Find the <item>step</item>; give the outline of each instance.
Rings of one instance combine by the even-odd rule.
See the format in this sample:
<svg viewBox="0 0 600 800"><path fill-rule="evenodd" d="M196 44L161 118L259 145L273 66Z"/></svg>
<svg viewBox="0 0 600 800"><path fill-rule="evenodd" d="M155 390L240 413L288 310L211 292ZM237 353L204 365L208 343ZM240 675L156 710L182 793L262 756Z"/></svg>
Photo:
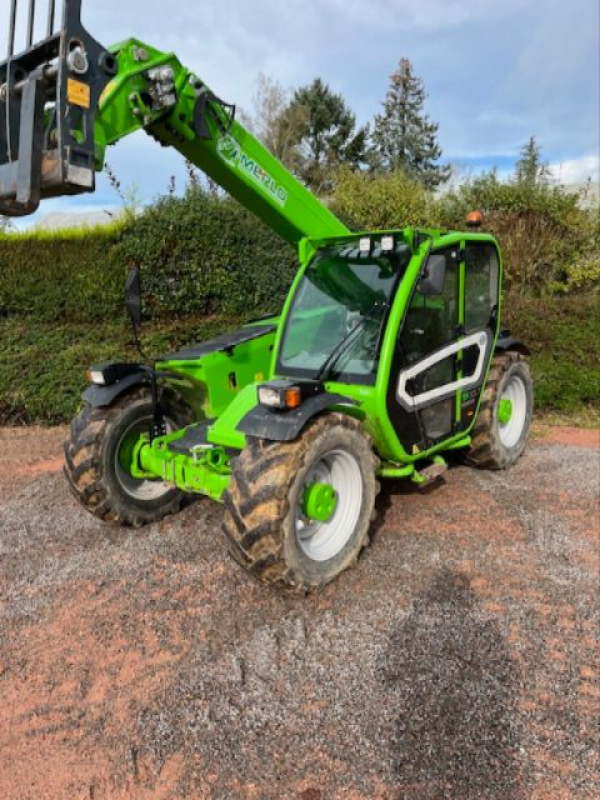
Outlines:
<svg viewBox="0 0 600 800"><path fill-rule="evenodd" d="M212 421L204 421L204 422L188 427L184 436L176 441L169 443L168 447L171 452L178 455L190 455L195 448L211 448L207 441L207 436L208 430Z"/></svg>
<svg viewBox="0 0 600 800"><path fill-rule="evenodd" d="M426 467L415 472L411 479L420 488L424 488L440 478L448 471L448 464L440 457L436 457L433 463L432 463Z"/></svg>

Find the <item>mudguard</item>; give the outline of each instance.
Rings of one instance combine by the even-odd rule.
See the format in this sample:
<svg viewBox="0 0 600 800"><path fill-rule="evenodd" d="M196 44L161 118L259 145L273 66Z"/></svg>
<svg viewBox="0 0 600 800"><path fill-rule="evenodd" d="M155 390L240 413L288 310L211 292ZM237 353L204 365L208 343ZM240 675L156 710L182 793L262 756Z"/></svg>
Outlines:
<svg viewBox="0 0 600 800"><path fill-rule="evenodd" d="M141 370L132 364L132 372L114 383L110 385L91 385L85 390L81 396L84 401L94 408L107 407L111 406L118 398L133 388L139 385L150 385L150 377L147 371Z"/></svg>
<svg viewBox="0 0 600 800"><path fill-rule="evenodd" d="M356 402L351 398L339 394L327 393L322 393L306 399L299 408L289 411L274 410L258 404L247 414L243 417L237 426L237 430L245 435L272 441L291 441L297 438L307 423L318 414L334 406L341 405L356 406Z"/></svg>

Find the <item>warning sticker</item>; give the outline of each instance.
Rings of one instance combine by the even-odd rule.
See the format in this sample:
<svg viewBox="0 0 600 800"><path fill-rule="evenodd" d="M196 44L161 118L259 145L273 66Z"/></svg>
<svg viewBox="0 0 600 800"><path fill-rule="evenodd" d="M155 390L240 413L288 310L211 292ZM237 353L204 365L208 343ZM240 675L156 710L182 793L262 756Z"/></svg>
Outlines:
<svg viewBox="0 0 600 800"><path fill-rule="evenodd" d="M89 110L91 103L91 90L89 85L73 79L68 79L67 84L67 99L69 103Z"/></svg>

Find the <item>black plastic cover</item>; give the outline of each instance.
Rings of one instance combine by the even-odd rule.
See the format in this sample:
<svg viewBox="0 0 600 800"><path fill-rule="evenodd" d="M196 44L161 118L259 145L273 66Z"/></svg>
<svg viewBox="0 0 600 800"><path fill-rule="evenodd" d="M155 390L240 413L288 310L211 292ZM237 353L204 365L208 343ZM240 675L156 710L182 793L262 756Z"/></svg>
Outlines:
<svg viewBox="0 0 600 800"><path fill-rule="evenodd" d="M138 369L125 377L110 385L105 386L91 385L84 391L81 397L87 403L94 408L111 406L117 399L131 389L139 385L150 384L150 374L145 370Z"/></svg>
<svg viewBox="0 0 600 800"><path fill-rule="evenodd" d="M261 337L276 330L276 324L268 324L242 328L235 331L226 333L209 340L171 354L160 357L159 361L192 361L215 352L233 350L236 346Z"/></svg>
<svg viewBox="0 0 600 800"><path fill-rule="evenodd" d="M303 402L301 406L296 409L289 411L273 410L260 404L250 411L238 424L237 430L246 435L271 441L291 441L297 438L307 423L318 414L337 405L345 405L356 406L356 402L351 398L339 394L327 393L322 393L309 398Z"/></svg>

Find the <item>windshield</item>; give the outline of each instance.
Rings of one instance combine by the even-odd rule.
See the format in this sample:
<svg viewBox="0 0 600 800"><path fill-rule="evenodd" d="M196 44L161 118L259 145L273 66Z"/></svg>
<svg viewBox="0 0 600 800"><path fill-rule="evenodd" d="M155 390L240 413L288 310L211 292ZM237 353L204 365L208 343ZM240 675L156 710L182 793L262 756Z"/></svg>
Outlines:
<svg viewBox="0 0 600 800"><path fill-rule="evenodd" d="M279 355L277 374L293 377L328 379L364 384L374 383L377 369L382 331L394 290L410 259L411 253L407 245L399 241L390 252L382 252L378 242L372 241L369 251L361 252L358 240L354 243L332 246L321 250L308 267L297 290L286 324Z"/></svg>

